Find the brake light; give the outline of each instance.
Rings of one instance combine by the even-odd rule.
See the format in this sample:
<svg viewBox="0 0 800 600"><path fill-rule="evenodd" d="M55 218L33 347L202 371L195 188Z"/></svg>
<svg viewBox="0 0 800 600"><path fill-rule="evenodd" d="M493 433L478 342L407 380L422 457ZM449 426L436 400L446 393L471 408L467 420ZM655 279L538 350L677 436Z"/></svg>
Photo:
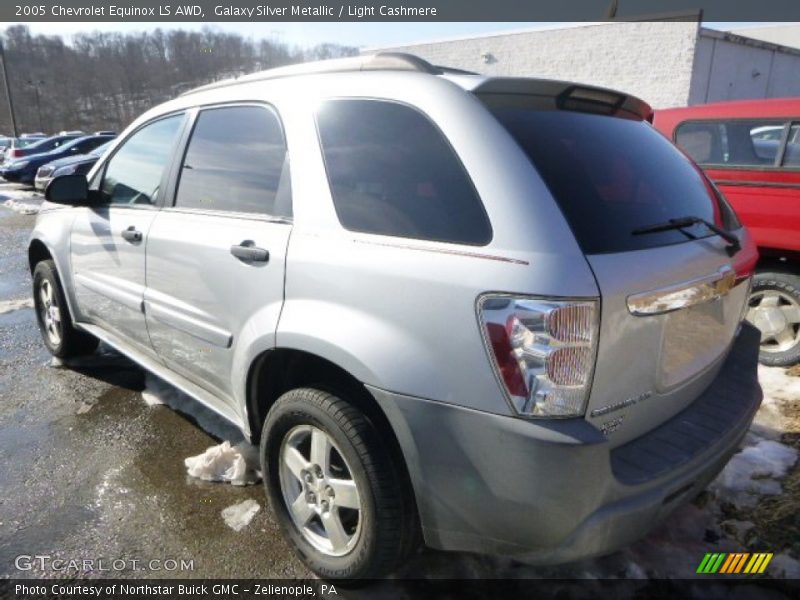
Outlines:
<svg viewBox="0 0 800 600"><path fill-rule="evenodd" d="M14 149L12 152L12 156L15 158L17 158L23 156L23 151L20 149Z"/></svg>
<svg viewBox="0 0 800 600"><path fill-rule="evenodd" d="M556 300L489 294L480 298L478 305L479 318L490 357L497 376L514 410L520 415L534 417L576 417L584 414L595 362L599 316L597 302L593 300Z"/></svg>

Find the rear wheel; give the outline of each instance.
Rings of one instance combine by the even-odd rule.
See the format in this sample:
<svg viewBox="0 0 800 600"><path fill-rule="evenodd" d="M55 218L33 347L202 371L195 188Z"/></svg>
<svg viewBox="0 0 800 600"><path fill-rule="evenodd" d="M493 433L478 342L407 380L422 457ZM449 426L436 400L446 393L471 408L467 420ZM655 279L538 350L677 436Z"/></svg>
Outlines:
<svg viewBox="0 0 800 600"><path fill-rule="evenodd" d="M773 366L787 366L800 362L800 277L790 273L777 271L757 273L753 281L753 286L746 318L761 331L761 345L759 359L762 364Z"/></svg>
<svg viewBox="0 0 800 600"><path fill-rule="evenodd" d="M84 332L77 330L73 325L65 297L58 278L53 260L43 260L36 264L33 275L33 295L38 324L45 344L49 351L55 356L61 358L67 358L92 353L98 345L98 339Z"/></svg>
<svg viewBox="0 0 800 600"><path fill-rule="evenodd" d="M384 576L399 566L412 548L418 526L410 490L405 489L401 475L377 430L358 409L336 395L310 388L302 388L285 393L271 408L264 425L261 444L261 458L267 494L281 529L304 563L319 576L331 579L354 580Z"/></svg>

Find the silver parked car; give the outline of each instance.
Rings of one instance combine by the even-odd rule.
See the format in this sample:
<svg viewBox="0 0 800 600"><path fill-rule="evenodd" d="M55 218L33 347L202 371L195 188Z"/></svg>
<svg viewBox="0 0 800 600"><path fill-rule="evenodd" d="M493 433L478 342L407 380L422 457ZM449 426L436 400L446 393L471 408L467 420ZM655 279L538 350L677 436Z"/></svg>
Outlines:
<svg viewBox="0 0 800 600"><path fill-rule="evenodd" d="M199 88L149 111L122 133L86 177L70 175L52 180L29 245L34 297L44 342L56 357L90 352L101 339L237 425L260 448L267 495L284 533L311 570L326 578L376 577L395 569L421 543L437 549L503 554L544 565L607 553L633 541L706 487L736 450L762 399L756 375L759 333L742 321L756 250L728 204L694 164L651 127L646 103L620 92L555 81L486 77L433 66L411 55L380 54L269 71Z"/></svg>

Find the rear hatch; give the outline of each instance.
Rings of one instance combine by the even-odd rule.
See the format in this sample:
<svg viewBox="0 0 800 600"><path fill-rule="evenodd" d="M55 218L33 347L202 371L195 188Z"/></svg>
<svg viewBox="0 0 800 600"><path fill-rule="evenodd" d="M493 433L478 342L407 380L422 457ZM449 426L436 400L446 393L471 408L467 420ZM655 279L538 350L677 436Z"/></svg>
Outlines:
<svg viewBox="0 0 800 600"><path fill-rule="evenodd" d="M585 418L605 432L614 446L638 437L687 407L711 382L721 366L740 323L748 291L747 276L757 254L729 207L699 169L646 121L649 106L617 93L572 86L552 95L485 93L478 95L525 152L542 177L565 216L594 273L601 295L601 315L598 354ZM642 231L684 217L695 217L741 239L739 249L701 222L677 228Z"/></svg>

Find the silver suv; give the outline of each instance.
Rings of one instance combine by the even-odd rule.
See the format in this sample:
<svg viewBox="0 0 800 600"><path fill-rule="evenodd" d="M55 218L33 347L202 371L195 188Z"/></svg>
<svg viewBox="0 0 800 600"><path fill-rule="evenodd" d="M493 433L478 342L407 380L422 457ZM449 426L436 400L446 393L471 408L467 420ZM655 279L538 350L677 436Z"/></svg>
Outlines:
<svg viewBox="0 0 800 600"><path fill-rule="evenodd" d="M511 555L538 564L559 563L612 551L637 539L671 511L703 490L736 450L762 398L756 371L760 335L742 320L756 250L728 204L693 163L650 126L650 107L623 93L564 82L488 77L440 68L408 55L383 54L275 70L199 88L149 111L129 126L86 177L72 175L53 179L29 245L34 297L45 344L59 358L91 351L100 339L234 423L260 447L267 495L283 531L307 565L323 578L374 578L397 568L422 541L432 548Z"/></svg>

